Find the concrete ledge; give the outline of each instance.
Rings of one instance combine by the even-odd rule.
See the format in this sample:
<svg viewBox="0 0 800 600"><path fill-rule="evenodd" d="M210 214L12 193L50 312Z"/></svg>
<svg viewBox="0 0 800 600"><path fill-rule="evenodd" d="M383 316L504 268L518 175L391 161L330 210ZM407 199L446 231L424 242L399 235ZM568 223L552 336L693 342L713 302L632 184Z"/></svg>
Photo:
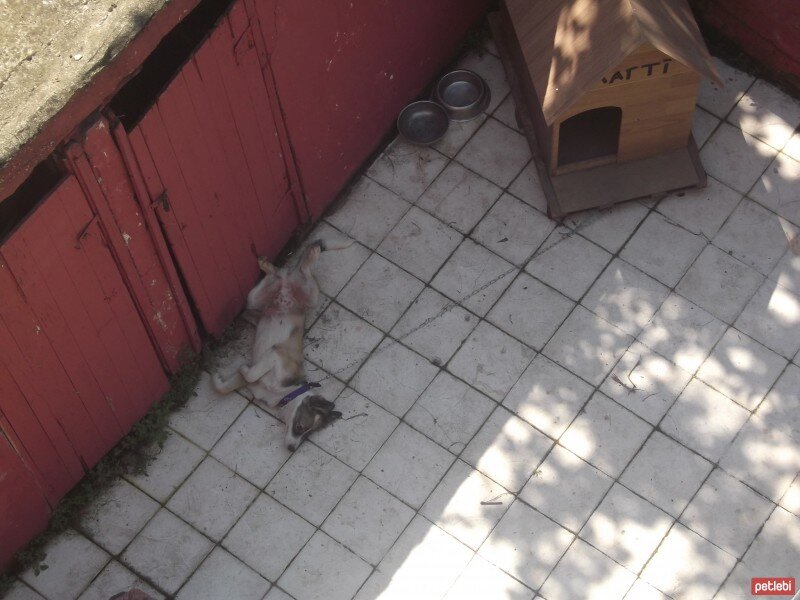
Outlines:
<svg viewBox="0 0 800 600"><path fill-rule="evenodd" d="M0 39L4 40L0 53L0 187L0 201L12 192L36 164L45 157L84 119L103 104L141 64L163 36L197 4L197 0L11 0L0 4Z"/></svg>

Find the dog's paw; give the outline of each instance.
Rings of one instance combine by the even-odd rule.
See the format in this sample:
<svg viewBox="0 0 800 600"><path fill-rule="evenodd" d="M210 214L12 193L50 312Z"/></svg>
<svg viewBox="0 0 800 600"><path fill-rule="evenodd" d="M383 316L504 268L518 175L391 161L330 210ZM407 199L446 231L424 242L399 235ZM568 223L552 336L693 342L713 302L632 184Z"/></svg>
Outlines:
<svg viewBox="0 0 800 600"><path fill-rule="evenodd" d="M213 388L219 393L222 393L224 390L224 383L220 374L219 373L215 373L211 375L211 380Z"/></svg>
<svg viewBox="0 0 800 600"><path fill-rule="evenodd" d="M262 256L258 258L258 263L259 267L264 273L268 275L274 273L276 269L274 265L269 261L268 257Z"/></svg>

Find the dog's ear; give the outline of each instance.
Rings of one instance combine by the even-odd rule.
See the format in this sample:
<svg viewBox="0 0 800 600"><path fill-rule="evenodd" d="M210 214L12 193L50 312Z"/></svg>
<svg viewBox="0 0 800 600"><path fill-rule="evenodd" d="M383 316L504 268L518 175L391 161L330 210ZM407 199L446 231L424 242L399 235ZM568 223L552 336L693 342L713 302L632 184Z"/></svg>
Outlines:
<svg viewBox="0 0 800 600"><path fill-rule="evenodd" d="M309 397L308 402L309 406L314 412L327 415L332 411L335 406L333 402L327 400L321 396L317 395L312 395L314 396Z"/></svg>
<svg viewBox="0 0 800 600"><path fill-rule="evenodd" d="M316 395L309 398L308 401L309 408L316 414L323 424L323 426L338 418L342 418L342 413L338 411L334 410L334 403L325 399L320 396Z"/></svg>

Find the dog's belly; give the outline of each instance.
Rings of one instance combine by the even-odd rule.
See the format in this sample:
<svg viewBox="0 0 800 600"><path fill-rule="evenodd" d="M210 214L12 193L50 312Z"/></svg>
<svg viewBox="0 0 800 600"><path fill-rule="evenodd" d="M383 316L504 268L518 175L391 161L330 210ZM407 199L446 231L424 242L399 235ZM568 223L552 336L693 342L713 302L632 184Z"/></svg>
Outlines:
<svg viewBox="0 0 800 600"><path fill-rule="evenodd" d="M295 328L295 319L292 319L290 315L284 315L270 319L262 319L259 323L256 332L256 338L254 342L254 362L267 353L273 351L274 346L284 343L290 338Z"/></svg>

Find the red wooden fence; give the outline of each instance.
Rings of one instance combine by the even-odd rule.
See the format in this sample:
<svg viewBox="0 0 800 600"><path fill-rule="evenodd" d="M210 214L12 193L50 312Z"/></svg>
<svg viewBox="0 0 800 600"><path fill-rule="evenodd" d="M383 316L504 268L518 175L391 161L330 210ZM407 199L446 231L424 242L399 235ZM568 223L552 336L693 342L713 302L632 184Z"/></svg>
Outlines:
<svg viewBox="0 0 800 600"><path fill-rule="evenodd" d="M167 381L155 348L111 250L106 231L74 176L68 176L0 248L0 410L4 439L1 477L9 473L19 485L3 485L0 495L0 515L10 515L0 521L3 559L42 526L45 514L41 508L44 500L52 505L83 476L85 469L96 463L147 410L151 402L167 390Z"/></svg>
<svg viewBox="0 0 800 600"><path fill-rule="evenodd" d="M402 106L421 92L451 58L469 28L487 8L488 0L375 0L371 2L298 0L254 0L281 104L309 208L314 216L318 217L389 131Z"/></svg>
<svg viewBox="0 0 800 600"><path fill-rule="evenodd" d="M298 227L318 216L384 136L400 106L414 97L453 53L457 43L485 6L486 0L375 0L367 3L258 0L238 0L128 132L109 111L79 132L62 152L68 174L7 239L0 241L0 569L8 562L14 551L45 525L51 507L117 442L167 388L167 373L177 370L182 348L200 349L201 333L219 334L243 307L245 296L258 275L256 255L275 256Z"/></svg>
<svg viewBox="0 0 800 600"><path fill-rule="evenodd" d="M157 215L206 330L218 335L242 308L243 299L258 277L257 256L275 256L300 224L308 220L307 211L290 186L290 179L275 117L277 111L267 89L256 46L244 4L238 3L178 74L154 106L130 134L130 141Z"/></svg>
<svg viewBox="0 0 800 600"><path fill-rule="evenodd" d="M691 4L701 20L735 43L745 52L771 71L771 75L791 87L796 91L800 91L800 4L795 0L771 0L767 2L760 0L692 0Z"/></svg>
<svg viewBox="0 0 800 600"><path fill-rule="evenodd" d="M71 143L66 152L69 166L80 182L107 235L110 248L141 313L142 319L163 364L170 371L176 371L179 366L179 354L184 347L191 346L199 351L200 339L186 296L168 252L160 251L158 230L146 219L148 200L137 191L133 181L134 177L128 169L112 138L109 123L104 119L99 119L85 133L81 143Z"/></svg>

